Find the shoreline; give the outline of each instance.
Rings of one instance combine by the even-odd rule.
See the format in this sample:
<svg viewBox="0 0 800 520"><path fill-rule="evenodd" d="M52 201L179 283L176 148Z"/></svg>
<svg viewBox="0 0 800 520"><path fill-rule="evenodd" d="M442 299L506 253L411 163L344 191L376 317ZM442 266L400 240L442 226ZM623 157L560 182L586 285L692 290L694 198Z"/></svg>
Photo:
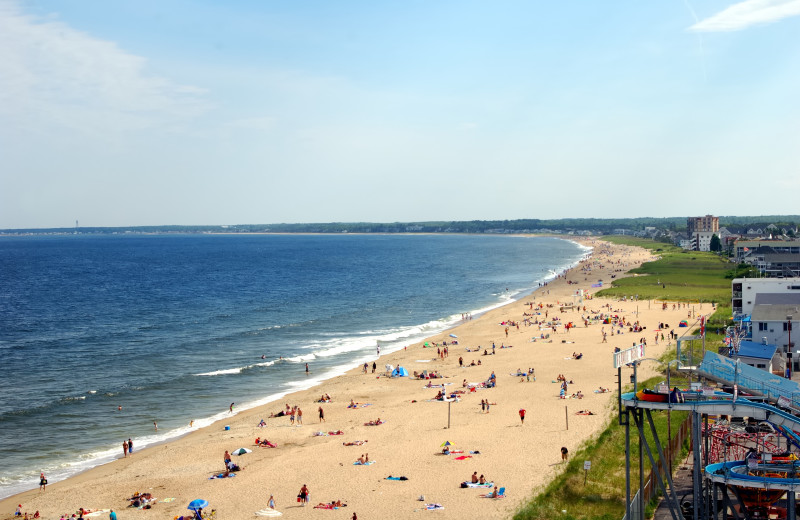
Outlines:
<svg viewBox="0 0 800 520"><path fill-rule="evenodd" d="M289 385L264 395L232 396L231 400L237 403L236 414L280 400L287 394L322 384L329 379L341 376L351 369L358 362L362 363L368 359L371 363L375 354L363 349L354 353L353 360L347 361L341 360L336 364L314 367L312 362L313 377L288 381ZM443 333L461 325L456 314L450 314L435 320L407 326L402 329L380 332L375 335L384 355L425 340L428 337ZM49 475L51 484L73 477L100 465L111 463L117 459L117 446L105 444L84 452L80 458L56 462L42 469ZM139 432L138 450L168 443L181 438L201 428L209 426L218 421L228 419L227 413L219 412L206 415L187 415L183 425L171 425L156 432ZM495 300L483 302L467 312L476 317L529 296L540 287L530 286L507 293L499 293L491 296ZM297 356L280 359L276 357L268 360L253 361L249 366L220 369L210 373L194 374L198 376L216 375L220 372L233 371L258 365L286 363L296 369L309 359ZM562 272L576 265L589 253L590 249L574 241L569 241L579 247L574 257L559 265L554 265L554 269ZM0 500L34 489L39 480L33 481L35 473L21 482L28 483L25 487L15 482ZM544 282L555 276L556 271L544 269L539 273ZM59 473L53 466L68 467ZM188 427L189 419L194 419L194 428ZM560 237L548 237L565 240ZM433 330L422 331L429 328Z"/></svg>
<svg viewBox="0 0 800 520"><path fill-rule="evenodd" d="M458 368L457 355L465 355L463 348L504 342L504 331L494 321L519 320L525 298L546 304L568 299L575 288L589 289L588 277L573 268L566 277L586 278L570 286L563 277L514 300L397 351L382 353L379 365L400 363L411 372L429 367L441 370L455 389L464 377L471 381L483 380L496 368L499 388L481 391L454 404L452 429L443 431L443 404L422 402L435 390L422 389L424 382L362 375L357 367L308 388L277 397L265 406L275 412L282 398L306 410L306 426L290 428L283 419L270 419L262 404L197 430L147 447L130 458L112 461L51 485L45 492L27 491L0 501L0 515L11 515L18 502L29 512L39 509L46 519L81 507L122 509L125 517L152 514L138 510L124 510L125 498L135 491L152 491L157 498L176 497L175 502L158 504L153 507L174 517L185 512L185 503L199 496L208 499L222 517L239 518L264 507L269 494L274 494L280 510L290 517L304 510L289 501L307 479L314 503L339 498L351 503L347 515L356 510L362 518L374 517L387 501L397 505L397 517L403 517L423 504L412 500L421 494L446 506L441 513L451 516L478 508L492 517L509 506L515 509L534 487L548 482L558 460L547 451L547 466L531 460L540 470L536 479L509 475L509 499L502 501L482 500L469 490L458 490L458 482L468 478L474 465L493 467L491 476L502 484L502 456L498 459L492 440L518 446L524 459L532 456L523 450L537 448L540 440L520 439L504 430L520 423L512 401L518 400L518 389L542 391L547 402L554 398L562 411L578 405L591 406L596 416L571 418L568 432L546 431L574 448L606 423L611 394L591 394L590 373L573 378L587 396L584 400L561 400L551 395L557 388L544 380L556 376L547 365L567 365L560 374L578 364L589 365L589 349L599 346L579 333L598 330L601 326L580 324L568 337L562 330L552 338L570 338L587 356L585 361L561 361L570 348L556 354L535 350L544 344L522 340L534 334L531 326L512 329L507 337L515 349L497 349L498 355L481 356L483 368ZM570 239L583 245L601 245L577 265L593 264L609 250L615 251L617 261L626 258L625 271L649 258L649 253L626 246L613 246L597 240ZM235 478L209 482L205 476L220 470L223 450L250 447L255 452L240 458L246 469ZM444 437L462 438L455 446L474 443L485 447L466 464L459 464L435 454ZM340 441L366 437L371 441L364 445L378 463L368 468L353 467L343 460L358 458L357 448L343 448ZM426 341L448 340L451 332L458 332L459 344L445 360L437 359L433 350L419 347ZM516 378L509 378L505 361L536 368L539 382L517 386ZM386 475L404 473L420 485L417 495L399 490L396 483L382 480ZM541 408L554 408L531 394L521 403L529 409L527 429ZM324 405L327 423L317 424L315 394L330 393L335 401ZM473 415L482 395L499 404L489 414ZM279 442L277 451L252 447L256 435ZM344 429L346 435L331 437L312 437L312 431ZM349 399L374 402L368 409L346 410ZM592 269L592 277L610 278L610 266ZM360 423L380 417L389 421L380 427L363 427ZM675 322L679 321L675 312L647 311ZM610 354L596 357L592 364L610 366ZM464 423L475 421L475 436L464 434ZM356 494L346 482L350 476L360 484ZM414 434L425 437L424 450L411 438ZM587 309L599 308L600 300L586 300ZM269 423L265 429L254 427L261 417ZM512 463L507 473L526 473ZM500 426L482 418L502 417ZM330 474L315 476L314 469L318 466ZM595 379L610 387L608 376ZM601 347L608 352L618 343L610 343ZM456 470L457 482L445 475ZM613 307L626 307L625 302L613 302ZM231 425L231 431L222 430L223 422ZM239 501L241 492L253 495ZM281 478L272 479L277 466ZM568 315L574 322L578 315L573 311ZM367 491L374 488L381 498ZM574 423L590 426L576 429Z"/></svg>

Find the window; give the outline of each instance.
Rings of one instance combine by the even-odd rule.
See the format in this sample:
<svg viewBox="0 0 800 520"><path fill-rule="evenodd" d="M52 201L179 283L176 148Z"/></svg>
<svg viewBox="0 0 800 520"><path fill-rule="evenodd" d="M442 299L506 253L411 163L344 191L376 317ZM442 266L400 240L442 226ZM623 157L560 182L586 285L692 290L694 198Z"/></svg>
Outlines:
<svg viewBox="0 0 800 520"><path fill-rule="evenodd" d="M763 322L759 322L759 331L766 331L767 329L767 323Z"/></svg>

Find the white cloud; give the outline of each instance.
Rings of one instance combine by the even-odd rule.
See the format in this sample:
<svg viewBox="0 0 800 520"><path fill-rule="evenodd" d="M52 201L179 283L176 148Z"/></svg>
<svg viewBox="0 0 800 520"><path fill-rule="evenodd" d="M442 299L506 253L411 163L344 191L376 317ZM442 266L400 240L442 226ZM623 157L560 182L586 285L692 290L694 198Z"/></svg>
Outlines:
<svg viewBox="0 0 800 520"><path fill-rule="evenodd" d="M110 129L145 128L184 118L201 112L206 108L202 89L176 84L170 80L147 73L147 59L129 53L118 47L116 43L99 39L75 29L51 16L46 19L24 13L15 0L0 0L0 118L37 132L44 126L79 128L92 133L105 133Z"/></svg>
<svg viewBox="0 0 800 520"><path fill-rule="evenodd" d="M800 0L746 0L730 6L722 11L691 26L688 30L702 32L736 31L755 25L775 22L785 18L800 15Z"/></svg>

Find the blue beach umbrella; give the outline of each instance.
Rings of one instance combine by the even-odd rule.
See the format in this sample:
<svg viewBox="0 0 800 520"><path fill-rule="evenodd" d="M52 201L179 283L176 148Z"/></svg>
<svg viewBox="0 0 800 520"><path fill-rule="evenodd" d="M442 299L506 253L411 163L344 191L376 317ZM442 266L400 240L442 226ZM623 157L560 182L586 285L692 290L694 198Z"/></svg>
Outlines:
<svg viewBox="0 0 800 520"><path fill-rule="evenodd" d="M450 334L448 335L452 338L456 338L458 337L454 334Z"/></svg>
<svg viewBox="0 0 800 520"><path fill-rule="evenodd" d="M207 507L209 505L208 501L201 499L197 499L190 502L190 503L187 508L190 510L195 510Z"/></svg>

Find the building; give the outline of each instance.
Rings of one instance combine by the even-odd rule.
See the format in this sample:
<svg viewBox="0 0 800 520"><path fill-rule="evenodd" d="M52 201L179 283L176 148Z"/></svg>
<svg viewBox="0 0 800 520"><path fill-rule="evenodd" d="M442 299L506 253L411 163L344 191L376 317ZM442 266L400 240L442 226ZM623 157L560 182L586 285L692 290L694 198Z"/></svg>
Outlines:
<svg viewBox="0 0 800 520"><path fill-rule="evenodd" d="M762 248L768 248L761 251L768 253L795 254L800 254L800 240L794 239L792 240L740 240L735 242L734 249L734 255L737 263L747 262L748 258L752 257L756 251Z"/></svg>
<svg viewBox="0 0 800 520"><path fill-rule="evenodd" d="M800 294L758 294L756 298L756 303L750 316L751 324L751 336L753 340L776 345L780 348L782 353L787 353L796 342L796 338L790 338L792 330L800 331L798 324L800 320ZM793 360L796 369L797 363L800 359L796 355Z"/></svg>
<svg viewBox="0 0 800 520"><path fill-rule="evenodd" d="M708 232L715 233L719 231L719 218L707 214L705 217L689 217L687 220L687 233L691 235L691 234L699 232Z"/></svg>
<svg viewBox="0 0 800 520"><path fill-rule="evenodd" d="M732 281L732 312L735 319L746 317L751 315L756 304L756 296L762 294L789 294L793 295L800 301L800 278L737 278Z"/></svg>
<svg viewBox="0 0 800 520"><path fill-rule="evenodd" d="M785 362L783 358L776 355L777 347L773 345L749 341L741 341L738 352L734 357L747 365L770 372L784 373Z"/></svg>

